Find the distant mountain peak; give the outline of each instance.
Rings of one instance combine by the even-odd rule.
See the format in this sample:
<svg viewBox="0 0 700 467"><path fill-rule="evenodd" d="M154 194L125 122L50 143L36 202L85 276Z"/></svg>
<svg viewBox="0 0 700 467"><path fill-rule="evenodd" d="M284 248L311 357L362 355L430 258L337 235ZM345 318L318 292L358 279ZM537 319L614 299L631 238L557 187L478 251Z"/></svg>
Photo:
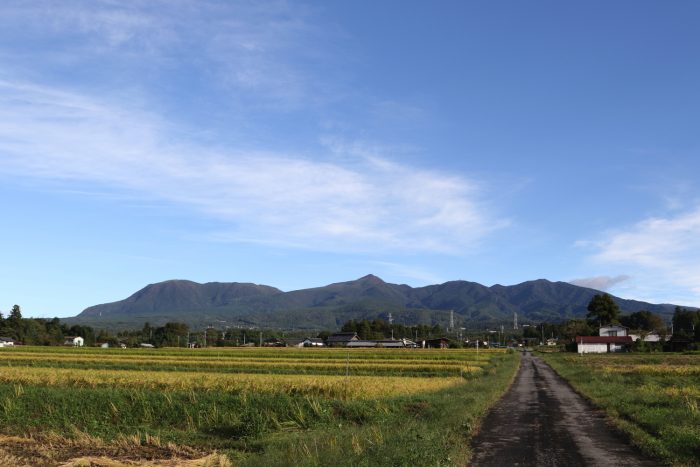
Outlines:
<svg viewBox="0 0 700 467"><path fill-rule="evenodd" d="M372 274L368 274L358 279L357 282L367 282L379 284L386 284L386 282L377 276L376 276Z"/></svg>

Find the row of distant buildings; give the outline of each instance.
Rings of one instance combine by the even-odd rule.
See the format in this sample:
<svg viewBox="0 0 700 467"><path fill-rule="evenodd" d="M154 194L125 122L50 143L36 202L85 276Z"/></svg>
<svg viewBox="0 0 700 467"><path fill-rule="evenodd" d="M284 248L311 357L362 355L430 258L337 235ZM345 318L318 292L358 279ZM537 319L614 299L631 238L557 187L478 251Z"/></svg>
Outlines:
<svg viewBox="0 0 700 467"><path fill-rule="evenodd" d="M315 337L299 338L269 339L263 343L265 346L274 347L335 347L358 348L447 348L450 340L445 337L415 341L406 338L398 339L389 339L369 340L361 339L357 333L353 332L339 332L331 335L326 339Z"/></svg>
<svg viewBox="0 0 700 467"><path fill-rule="evenodd" d="M339 332L331 335L325 340L318 337L271 339L266 340L263 345L269 347L331 347L364 348L447 348L450 342L448 338L443 337L414 341L406 338L370 340L362 339L354 332ZM672 336L663 336L656 333L641 335L630 333L629 328L619 325L612 325L599 328L599 336L578 336L574 339L578 354L621 352L629 351L635 342L640 341L651 344L664 343L673 350L682 350L689 343ZM84 346L84 339L79 336L67 336L64 340L64 346L80 347ZM8 337L0 337L0 347L10 347L20 343ZM546 340L546 345L558 345L558 341L554 338ZM482 346L487 347L489 342L481 341ZM150 344L141 344L141 347L154 347ZM108 347L108 344L97 344L102 347ZM480 341L474 341L478 347ZM190 344L192 348L199 344ZM464 344L471 345L470 341ZM127 346L121 343L122 348Z"/></svg>

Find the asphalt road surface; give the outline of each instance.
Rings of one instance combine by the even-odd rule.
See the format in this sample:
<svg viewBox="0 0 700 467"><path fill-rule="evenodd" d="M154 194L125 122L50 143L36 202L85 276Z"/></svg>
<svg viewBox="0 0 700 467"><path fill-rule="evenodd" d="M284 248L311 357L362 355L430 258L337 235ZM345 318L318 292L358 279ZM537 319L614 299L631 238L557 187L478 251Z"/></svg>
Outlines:
<svg viewBox="0 0 700 467"><path fill-rule="evenodd" d="M660 464L642 456L617 433L608 426L604 415L579 395L542 360L526 352L522 358L521 366L513 385L486 418L480 431L472 441L473 457L470 467L497 466L651 466Z"/></svg>

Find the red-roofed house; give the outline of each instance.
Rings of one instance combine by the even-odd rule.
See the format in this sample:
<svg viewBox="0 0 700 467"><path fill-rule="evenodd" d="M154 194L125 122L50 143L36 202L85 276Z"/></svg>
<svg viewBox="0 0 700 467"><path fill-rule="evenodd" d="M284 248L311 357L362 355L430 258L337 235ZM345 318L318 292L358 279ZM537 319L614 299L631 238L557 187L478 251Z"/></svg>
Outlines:
<svg viewBox="0 0 700 467"><path fill-rule="evenodd" d="M619 352L628 351L633 343L631 336L576 336L576 341L578 352L579 354L588 353L598 353Z"/></svg>

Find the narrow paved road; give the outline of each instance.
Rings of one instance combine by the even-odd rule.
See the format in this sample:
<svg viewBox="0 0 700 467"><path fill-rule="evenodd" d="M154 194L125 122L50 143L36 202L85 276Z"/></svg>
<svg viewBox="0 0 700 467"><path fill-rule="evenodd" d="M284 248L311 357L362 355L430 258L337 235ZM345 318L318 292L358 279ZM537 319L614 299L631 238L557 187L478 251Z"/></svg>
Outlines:
<svg viewBox="0 0 700 467"><path fill-rule="evenodd" d="M474 454L471 467L492 466L649 466L660 465L640 455L606 424L605 417L580 396L542 360L526 352L522 358L521 367L511 388L488 415L479 434L471 441Z"/></svg>

